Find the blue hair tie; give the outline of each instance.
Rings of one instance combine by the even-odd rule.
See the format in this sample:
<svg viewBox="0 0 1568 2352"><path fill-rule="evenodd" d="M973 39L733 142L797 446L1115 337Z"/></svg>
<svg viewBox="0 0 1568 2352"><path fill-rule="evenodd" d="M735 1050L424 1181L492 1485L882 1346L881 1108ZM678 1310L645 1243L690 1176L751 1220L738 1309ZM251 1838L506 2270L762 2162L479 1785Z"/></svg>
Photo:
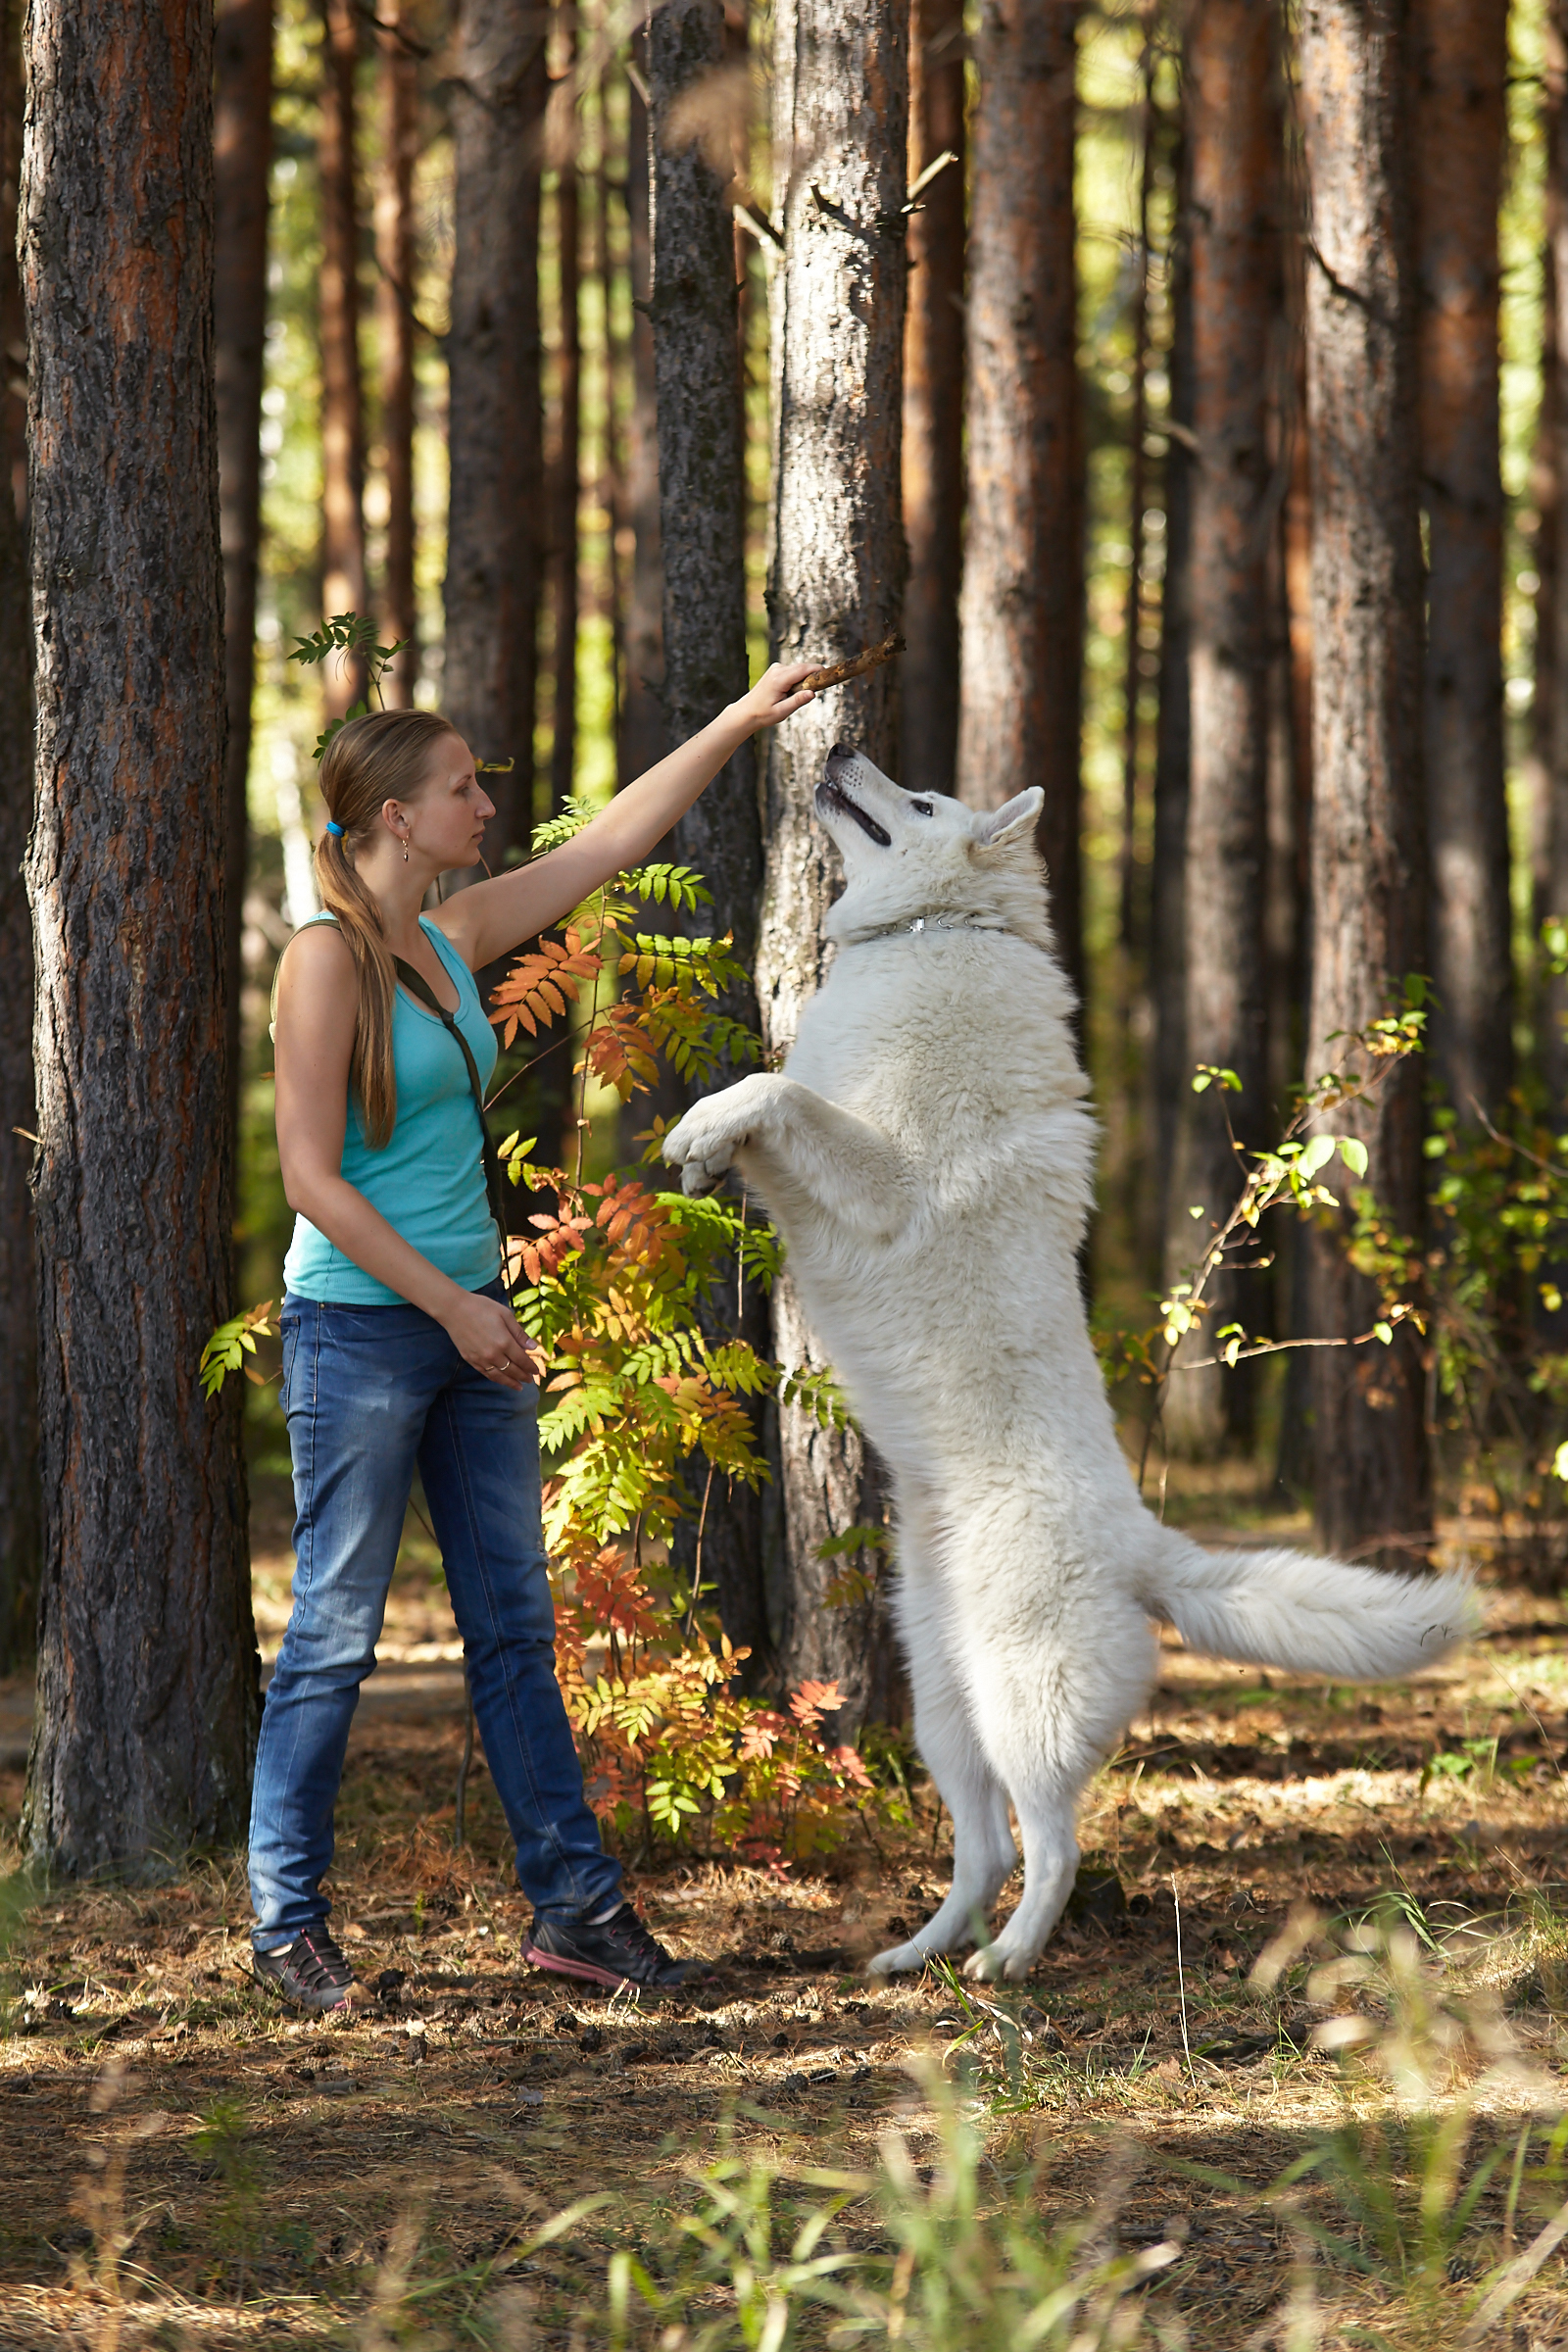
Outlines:
<svg viewBox="0 0 1568 2352"><path fill-rule="evenodd" d="M328 819L325 830L328 834L339 839L344 837L345 828L334 820Z"/></svg>

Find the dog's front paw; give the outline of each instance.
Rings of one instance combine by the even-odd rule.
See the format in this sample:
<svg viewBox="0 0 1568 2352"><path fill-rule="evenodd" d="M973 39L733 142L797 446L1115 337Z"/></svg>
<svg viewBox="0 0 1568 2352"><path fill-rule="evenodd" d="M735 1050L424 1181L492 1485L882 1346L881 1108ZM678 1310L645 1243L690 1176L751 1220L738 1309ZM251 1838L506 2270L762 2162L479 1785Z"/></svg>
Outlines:
<svg viewBox="0 0 1568 2352"><path fill-rule="evenodd" d="M703 1121L704 1104L699 1104L662 1138L662 1151L666 1161L682 1170L682 1189L689 1197L712 1192L730 1166L736 1140L715 1129L713 1121Z"/></svg>
<svg viewBox="0 0 1568 2352"><path fill-rule="evenodd" d="M742 1100L750 1081L746 1081L696 1103L662 1140L662 1152L667 1162L682 1169L683 1189L689 1196L711 1191L730 1167L735 1152L748 1142L752 1123Z"/></svg>

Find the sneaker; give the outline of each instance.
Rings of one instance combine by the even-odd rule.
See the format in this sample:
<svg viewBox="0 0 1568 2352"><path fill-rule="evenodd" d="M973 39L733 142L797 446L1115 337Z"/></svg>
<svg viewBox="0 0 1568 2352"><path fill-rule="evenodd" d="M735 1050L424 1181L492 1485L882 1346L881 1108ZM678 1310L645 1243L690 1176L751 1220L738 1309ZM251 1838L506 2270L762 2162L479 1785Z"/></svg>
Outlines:
<svg viewBox="0 0 1568 2352"><path fill-rule="evenodd" d="M260 1982L276 1989L287 2003L313 2011L330 2012L349 2006L355 1980L352 1969L323 1925L303 1930L293 1943L272 1950L252 1952L255 1973Z"/></svg>
<svg viewBox="0 0 1568 2352"><path fill-rule="evenodd" d="M675 1961L653 1936L628 1900L604 1922L543 1923L536 1916L523 1947L523 1959L533 1966L613 1989L625 1984L657 1989L674 1989L686 1982L692 1964Z"/></svg>

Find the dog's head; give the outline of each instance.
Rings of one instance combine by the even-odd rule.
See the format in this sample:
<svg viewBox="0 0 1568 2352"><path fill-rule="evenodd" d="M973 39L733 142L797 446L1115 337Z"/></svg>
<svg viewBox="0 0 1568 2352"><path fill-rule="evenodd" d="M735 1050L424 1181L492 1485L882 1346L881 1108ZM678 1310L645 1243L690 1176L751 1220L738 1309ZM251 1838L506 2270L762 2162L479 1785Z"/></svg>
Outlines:
<svg viewBox="0 0 1568 2352"><path fill-rule="evenodd" d="M986 918L1048 949L1052 947L1044 870L1034 836L1044 793L1032 786L996 810L979 812L947 796L906 794L851 746L836 744L828 755L814 797L816 813L840 852L847 889L825 919L827 936L844 943L931 913L972 921Z"/></svg>

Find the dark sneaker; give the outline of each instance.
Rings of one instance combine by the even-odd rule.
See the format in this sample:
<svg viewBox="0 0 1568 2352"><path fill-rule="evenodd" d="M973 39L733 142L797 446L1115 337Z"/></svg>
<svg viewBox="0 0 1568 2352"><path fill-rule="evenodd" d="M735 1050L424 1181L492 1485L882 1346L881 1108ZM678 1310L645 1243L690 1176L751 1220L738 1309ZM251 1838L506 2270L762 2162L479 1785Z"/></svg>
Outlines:
<svg viewBox="0 0 1568 2352"><path fill-rule="evenodd" d="M523 1957L530 1965L613 1989L626 1984L655 1989L675 1989L687 1980L691 1964L675 1961L650 1933L629 1901L606 1920L596 1925L546 1923L536 1917L523 1946Z"/></svg>
<svg viewBox="0 0 1568 2352"><path fill-rule="evenodd" d="M253 1951L256 1978L278 1991L286 2002L312 2011L330 2012L349 2006L355 1980L351 1967L323 1926L304 1930L292 1944L270 1951Z"/></svg>

